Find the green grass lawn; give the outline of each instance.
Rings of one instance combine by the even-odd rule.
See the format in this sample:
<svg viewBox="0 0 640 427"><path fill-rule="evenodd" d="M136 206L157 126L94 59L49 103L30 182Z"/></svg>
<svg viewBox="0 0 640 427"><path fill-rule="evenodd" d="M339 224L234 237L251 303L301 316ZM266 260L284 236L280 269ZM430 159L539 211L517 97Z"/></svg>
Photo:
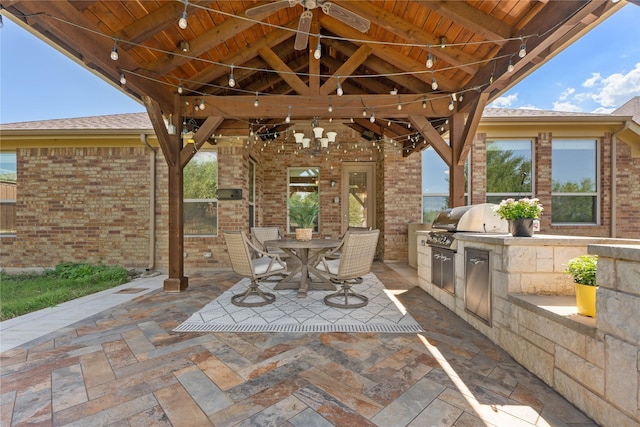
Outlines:
<svg viewBox="0 0 640 427"><path fill-rule="evenodd" d="M113 266L67 263L57 265L54 270L48 270L41 274L28 274L10 275L0 271L0 322L5 320L45 308L55 306L60 303L114 287L130 280L127 270L118 266Z"/></svg>

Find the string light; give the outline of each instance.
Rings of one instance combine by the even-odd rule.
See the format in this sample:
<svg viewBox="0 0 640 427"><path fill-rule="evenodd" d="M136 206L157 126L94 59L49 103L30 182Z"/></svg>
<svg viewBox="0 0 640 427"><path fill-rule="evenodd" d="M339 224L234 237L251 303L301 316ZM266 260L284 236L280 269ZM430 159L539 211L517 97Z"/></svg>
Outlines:
<svg viewBox="0 0 640 427"><path fill-rule="evenodd" d="M199 105L200 109L200 110L204 110L206 107L205 101L203 97Z"/></svg>
<svg viewBox="0 0 640 427"><path fill-rule="evenodd" d="M451 99L448 107L449 111L453 111L454 109L454 104L453 99Z"/></svg>
<svg viewBox="0 0 640 427"><path fill-rule="evenodd" d="M183 92L183 90L182 79L180 79L178 88L177 90L178 94L182 94Z"/></svg>
<svg viewBox="0 0 640 427"><path fill-rule="evenodd" d="M336 92L338 96L342 96L344 92L343 91L340 81L340 76L337 76L337 87Z"/></svg>
<svg viewBox="0 0 640 427"><path fill-rule="evenodd" d="M372 109L371 115L369 119L369 120L371 123L375 123L375 113L373 109L373 106Z"/></svg>
<svg viewBox="0 0 640 427"><path fill-rule="evenodd" d="M232 88L235 87L236 82L235 81L234 74L233 69L234 71L234 65L231 65L231 69L229 78L228 82L228 86Z"/></svg>
<svg viewBox="0 0 640 427"><path fill-rule="evenodd" d="M366 117L367 113L367 109L368 108L364 107L362 112L362 116L365 117Z"/></svg>
<svg viewBox="0 0 640 427"><path fill-rule="evenodd" d="M333 112L333 108L332 104L331 97L329 97L328 111L329 113Z"/></svg>
<svg viewBox="0 0 640 427"><path fill-rule="evenodd" d="M507 69L507 71L511 73L512 72L514 71L514 66L512 62L512 60L510 57Z"/></svg>
<svg viewBox="0 0 640 427"><path fill-rule="evenodd" d="M426 109L427 106L426 97L423 97L422 106L423 109Z"/></svg>
<svg viewBox="0 0 640 427"><path fill-rule="evenodd" d="M188 0L185 0L184 7L184 9L180 18L178 22L178 26L182 29L186 29L188 25L187 16L187 12Z"/></svg>
<svg viewBox="0 0 640 427"><path fill-rule="evenodd" d="M121 73L120 76L120 83L123 85L127 84L126 83L126 77L124 73Z"/></svg>
<svg viewBox="0 0 640 427"><path fill-rule="evenodd" d="M526 46L524 41L523 38L520 38L521 42L520 50L519 50L518 54L520 58L524 58L526 55Z"/></svg>
<svg viewBox="0 0 640 427"><path fill-rule="evenodd" d="M255 108L259 107L258 92L256 91L255 97L254 104L253 104Z"/></svg>
<svg viewBox="0 0 640 427"><path fill-rule="evenodd" d="M111 52L110 57L113 61L117 61L119 58L117 46L117 38L114 38L114 44Z"/></svg>
<svg viewBox="0 0 640 427"><path fill-rule="evenodd" d="M398 98L397 110L402 110L402 105L400 101L401 101L400 96Z"/></svg>
<svg viewBox="0 0 640 427"><path fill-rule="evenodd" d="M285 119L285 123L290 123L291 119L291 114L290 109L291 111L291 106L289 106L288 109L288 113L286 118Z"/></svg>
<svg viewBox="0 0 640 427"><path fill-rule="evenodd" d="M432 68L433 66L434 60L433 62L433 57L430 51L431 45L428 45L428 52L426 64L425 64L428 69Z"/></svg>
<svg viewBox="0 0 640 427"><path fill-rule="evenodd" d="M454 102L457 101L457 95L454 91L451 95L451 97Z"/></svg>
<svg viewBox="0 0 640 427"><path fill-rule="evenodd" d="M314 52L314 58L317 60L321 59L321 54L322 56L321 49L320 36L318 36L318 40L317 45Z"/></svg>
<svg viewBox="0 0 640 427"><path fill-rule="evenodd" d="M438 84L435 78L435 76L432 76L432 81L431 86L434 91L438 89Z"/></svg>

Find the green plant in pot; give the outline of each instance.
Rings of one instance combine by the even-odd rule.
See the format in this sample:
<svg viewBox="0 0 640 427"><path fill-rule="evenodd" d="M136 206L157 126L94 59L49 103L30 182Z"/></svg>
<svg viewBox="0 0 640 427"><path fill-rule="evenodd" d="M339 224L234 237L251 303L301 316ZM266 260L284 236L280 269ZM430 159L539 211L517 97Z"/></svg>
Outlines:
<svg viewBox="0 0 640 427"><path fill-rule="evenodd" d="M513 237L531 237L533 234L533 224L535 219L538 219L544 208L537 198L522 198L518 200L511 198L500 201L499 205L495 206L494 210L500 218L507 220L509 224L509 230Z"/></svg>
<svg viewBox="0 0 640 427"><path fill-rule="evenodd" d="M319 207L317 193L295 193L290 197L288 202L290 225L296 227L296 238L299 240L311 240L313 231L319 214Z"/></svg>
<svg viewBox="0 0 640 427"><path fill-rule="evenodd" d="M596 295L597 285L596 281L597 255L583 255L572 259L567 264L567 268L565 272L571 275L576 285L576 302L578 314L590 317L595 317L596 305Z"/></svg>

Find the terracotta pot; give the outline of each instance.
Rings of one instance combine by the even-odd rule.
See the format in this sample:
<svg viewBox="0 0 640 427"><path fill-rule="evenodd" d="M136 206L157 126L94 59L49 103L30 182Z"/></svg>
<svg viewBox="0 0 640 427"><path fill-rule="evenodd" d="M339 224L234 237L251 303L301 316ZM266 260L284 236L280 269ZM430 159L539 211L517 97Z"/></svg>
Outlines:
<svg viewBox="0 0 640 427"><path fill-rule="evenodd" d="M306 229L301 228L297 228L296 231L296 239L299 240L304 241L308 241L312 239L313 229L310 228Z"/></svg>
<svg viewBox="0 0 640 427"><path fill-rule="evenodd" d="M534 232L534 218L526 218L523 219L508 220L509 227L509 231L513 237L532 237Z"/></svg>

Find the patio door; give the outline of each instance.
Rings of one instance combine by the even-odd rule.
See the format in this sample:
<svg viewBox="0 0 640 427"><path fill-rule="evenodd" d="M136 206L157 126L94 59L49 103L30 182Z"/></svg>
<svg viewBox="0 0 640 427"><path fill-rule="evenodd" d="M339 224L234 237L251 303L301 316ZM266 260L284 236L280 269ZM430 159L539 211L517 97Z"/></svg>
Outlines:
<svg viewBox="0 0 640 427"><path fill-rule="evenodd" d="M375 230L375 163L348 163L344 162L342 169L342 224L341 226L343 234L349 227L370 227Z"/></svg>

